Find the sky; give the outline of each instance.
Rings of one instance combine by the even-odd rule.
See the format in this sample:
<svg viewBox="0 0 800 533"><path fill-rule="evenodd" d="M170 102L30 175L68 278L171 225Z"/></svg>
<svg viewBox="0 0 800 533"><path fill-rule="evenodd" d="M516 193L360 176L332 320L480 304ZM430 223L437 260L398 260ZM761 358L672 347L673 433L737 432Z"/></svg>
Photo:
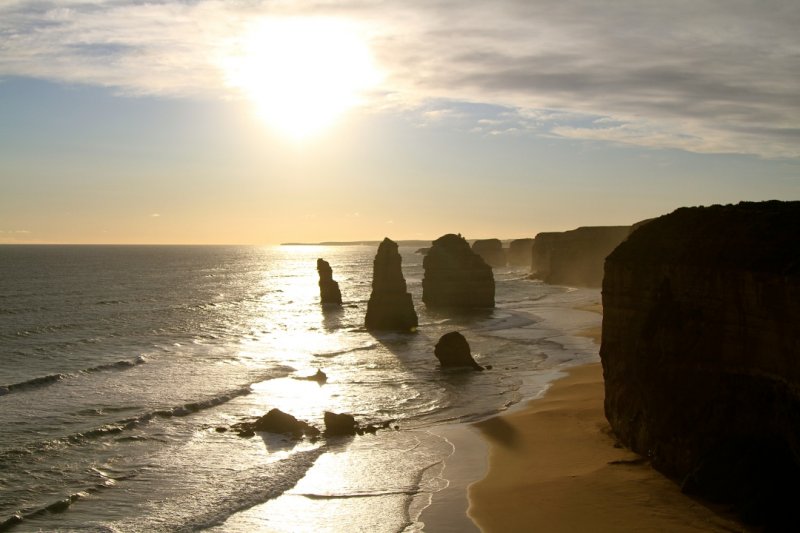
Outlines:
<svg viewBox="0 0 800 533"><path fill-rule="evenodd" d="M586 225L629 224L686 206L800 197L800 4L795 0L613 0L588 0L220 1L48 1L0 0L0 243L212 243L261 244L378 239L430 239L456 231L469 238L519 238Z"/></svg>

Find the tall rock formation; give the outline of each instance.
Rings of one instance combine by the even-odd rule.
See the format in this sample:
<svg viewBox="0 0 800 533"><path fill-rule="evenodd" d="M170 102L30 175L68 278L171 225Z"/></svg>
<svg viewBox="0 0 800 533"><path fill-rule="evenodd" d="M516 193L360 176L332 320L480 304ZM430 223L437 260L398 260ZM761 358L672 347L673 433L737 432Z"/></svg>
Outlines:
<svg viewBox="0 0 800 533"><path fill-rule="evenodd" d="M800 515L796 511L800 496L800 203L776 201L700 208L683 208L641 226L607 258L603 283L603 319L601 355L605 380L605 412L620 442L651 459L655 467L683 483L684 489L716 501L733 503L747 522L767 524L769 530L800 530Z"/></svg>
<svg viewBox="0 0 800 533"><path fill-rule="evenodd" d="M373 265L373 274L372 291L368 304L365 322L366 328L370 330L380 330L413 331L418 324L418 318L414 309L411 295L407 292L406 283L401 270L401 257L398 251L398 245L386 237L379 246Z"/></svg>
<svg viewBox="0 0 800 533"><path fill-rule="evenodd" d="M423 302L430 307L477 308L494 308L495 284L491 267L477 254L472 251L468 243L461 235L447 234L434 241L430 250L423 260L424 273L423 286Z"/></svg>
<svg viewBox="0 0 800 533"><path fill-rule="evenodd" d="M471 249L483 259L486 263L492 267L501 267L506 266L507 262L506 253L503 248L502 243L499 239L494 238L492 239L480 239L473 242Z"/></svg>
<svg viewBox="0 0 800 533"><path fill-rule="evenodd" d="M332 270L328 262L321 258L317 258L317 269L319 276L320 300L323 305L341 305L342 302L340 290L337 282L333 280L332 274Z"/></svg>
<svg viewBox="0 0 800 533"><path fill-rule="evenodd" d="M522 239L516 239L510 242L507 254L508 264L514 266L530 267L532 263L532 250L534 239L530 238L524 238Z"/></svg>
<svg viewBox="0 0 800 533"><path fill-rule="evenodd" d="M570 285L590 287L600 287L603 277L604 260L631 232L631 226L600 226L598 227L581 227L567 232L550 232L537 234L532 247L532 268L533 276L548 283L558 285Z"/></svg>

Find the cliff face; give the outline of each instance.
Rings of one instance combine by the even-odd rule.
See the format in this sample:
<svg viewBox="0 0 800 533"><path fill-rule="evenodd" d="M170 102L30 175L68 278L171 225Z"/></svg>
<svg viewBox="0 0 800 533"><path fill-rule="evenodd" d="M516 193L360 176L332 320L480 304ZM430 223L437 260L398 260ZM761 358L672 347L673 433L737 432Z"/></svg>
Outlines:
<svg viewBox="0 0 800 533"><path fill-rule="evenodd" d="M401 257L398 251L398 245L386 237L379 247L373 265L373 273L372 292L368 303L365 324L366 328L370 330L383 330L412 331L418 324L418 319L413 304L411 296L407 291L406 283L401 270Z"/></svg>
<svg viewBox="0 0 800 533"><path fill-rule="evenodd" d="M448 234L434 241L430 250L423 260L424 273L423 286L423 300L426 305L432 307L487 308L494 307L495 284L491 267L478 255L472 251L466 240L459 235Z"/></svg>
<svg viewBox="0 0 800 533"><path fill-rule="evenodd" d="M537 234L532 247L532 271L534 276L550 284L592 287L599 287L603 279L603 266L605 258L628 236L631 230L630 226L605 226L603 227L583 227L564 232L551 232Z"/></svg>
<svg viewBox="0 0 800 533"><path fill-rule="evenodd" d="M603 285L603 323L601 355L606 387L605 413L621 443L652 459L654 466L683 483L684 488L714 500L734 503L746 521L777 526L800 525L800 516L793 514L800 497L800 265L800 202L764 202L702 208L683 208L640 227L606 259Z"/></svg>
<svg viewBox="0 0 800 533"><path fill-rule="evenodd" d="M500 240L495 238L496 239L480 239L473 242L472 247L472 251L481 256L482 259L489 265L493 267L501 267L506 265L506 253Z"/></svg>
<svg viewBox="0 0 800 533"><path fill-rule="evenodd" d="M532 263L532 250L534 239L528 238L517 239L510 242L507 254L508 264L515 266L522 266L529 267Z"/></svg>
<svg viewBox="0 0 800 533"><path fill-rule="evenodd" d="M319 276L320 299L322 304L341 305L342 301L341 294L338 284L332 277L332 269L326 260L319 258L317 261L317 268Z"/></svg>

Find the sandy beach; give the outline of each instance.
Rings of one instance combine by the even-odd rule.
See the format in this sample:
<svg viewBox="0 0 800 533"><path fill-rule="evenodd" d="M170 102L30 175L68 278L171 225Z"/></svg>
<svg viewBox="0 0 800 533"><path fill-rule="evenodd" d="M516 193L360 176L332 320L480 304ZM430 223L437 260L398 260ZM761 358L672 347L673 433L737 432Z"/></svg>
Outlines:
<svg viewBox="0 0 800 533"><path fill-rule="evenodd" d="M678 486L655 471L640 456L616 446L603 413L603 384L601 363L593 363L570 369L568 376L555 382L543 398L531 401L525 409L476 424L489 443L489 464L487 476L469 487L469 514L483 532L564 531L746 531L740 525L681 493Z"/></svg>

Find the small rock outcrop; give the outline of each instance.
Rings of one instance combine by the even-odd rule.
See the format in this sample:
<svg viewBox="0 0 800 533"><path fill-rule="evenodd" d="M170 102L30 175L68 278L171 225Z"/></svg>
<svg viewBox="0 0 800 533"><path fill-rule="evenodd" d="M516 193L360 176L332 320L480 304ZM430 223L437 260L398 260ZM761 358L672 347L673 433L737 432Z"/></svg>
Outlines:
<svg viewBox="0 0 800 533"><path fill-rule="evenodd" d="M499 239L494 238L492 239L480 239L473 242L471 250L482 257L486 263L492 267L501 267L506 266L507 262L506 253L503 248L502 243Z"/></svg>
<svg viewBox="0 0 800 533"><path fill-rule="evenodd" d="M319 276L320 300L323 305L342 305L341 293L339 287L338 282L334 281L332 275L332 269L327 261L321 258L317 259L317 269Z"/></svg>
<svg viewBox="0 0 800 533"><path fill-rule="evenodd" d="M320 384L326 383L328 378L325 372L320 369L317 369L316 373L312 375L308 376L304 376L299 378L300 379L308 381L314 381Z"/></svg>
<svg viewBox="0 0 800 533"><path fill-rule="evenodd" d="M418 324L418 318L414 308L411 295L407 291L406 283L402 273L401 264L402 260L398 250L398 245L386 237L379 246L373 265L373 273L372 292L368 303L364 326L369 330L414 331Z"/></svg>
<svg viewBox="0 0 800 533"><path fill-rule="evenodd" d="M532 247L532 267L533 277L555 285L567 285L589 287L600 287L603 279L603 267L605 259L631 232L631 226L599 226L597 227L583 227L564 232L550 232L537 234Z"/></svg>
<svg viewBox="0 0 800 533"><path fill-rule="evenodd" d="M294 438L300 438L304 435L314 437L319 435L319 430L305 422L297 419L293 416L283 412L276 408L273 408L267 413L259 418L254 422L246 424L242 424L236 428L243 432L247 431L254 432L264 432L284 434L288 435Z"/></svg>
<svg viewBox="0 0 800 533"><path fill-rule="evenodd" d="M324 435L328 437L339 436L349 436L356 435L358 426L353 416L345 413L339 414L326 411L324 414L324 420L325 428Z"/></svg>
<svg viewBox="0 0 800 533"><path fill-rule="evenodd" d="M441 337L435 346L434 353L439 361L442 368L448 368L469 367L478 370L483 370L483 367L478 364L471 355L470 347L464 336L458 332L449 332Z"/></svg>
<svg viewBox="0 0 800 533"><path fill-rule="evenodd" d="M455 308L494 308L495 285L492 269L480 256L472 251L468 243L461 235L447 234L434 241L429 252L424 258L423 301L428 307Z"/></svg>
<svg viewBox="0 0 800 533"><path fill-rule="evenodd" d="M514 266L530 267L532 263L532 250L534 239L530 238L524 238L522 239L515 239L510 242L507 254L508 264Z"/></svg>
<svg viewBox="0 0 800 533"><path fill-rule="evenodd" d="M734 504L745 522L766 525L766 531L800 530L800 397L800 203L775 201L699 208L683 208L640 226L607 257L602 291L604 312L600 352L605 378L605 413L620 442L649 458L658 469L682 483L684 490L715 501Z"/></svg>

